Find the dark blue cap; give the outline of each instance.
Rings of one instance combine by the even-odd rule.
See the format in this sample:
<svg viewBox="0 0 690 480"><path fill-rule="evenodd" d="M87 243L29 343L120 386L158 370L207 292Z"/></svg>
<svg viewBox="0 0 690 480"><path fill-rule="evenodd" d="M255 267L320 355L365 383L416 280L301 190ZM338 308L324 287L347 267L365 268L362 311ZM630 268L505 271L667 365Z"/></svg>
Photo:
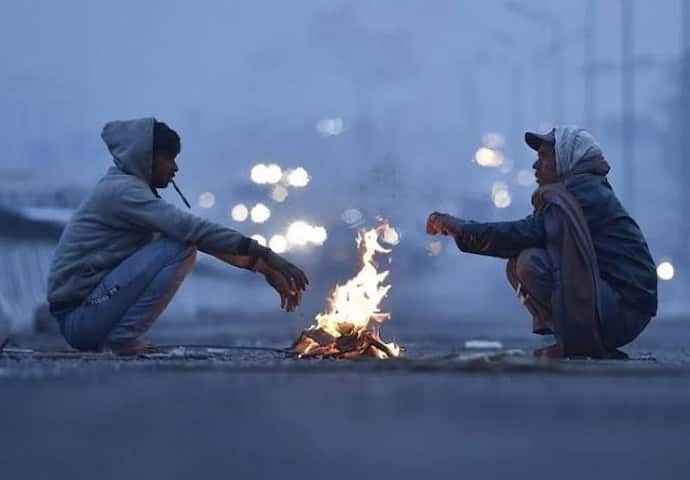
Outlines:
<svg viewBox="0 0 690 480"><path fill-rule="evenodd" d="M545 134L541 134L533 132L525 132L525 141L529 147L536 151L538 151L542 143L548 143L555 146L555 129L552 129L551 131Z"/></svg>

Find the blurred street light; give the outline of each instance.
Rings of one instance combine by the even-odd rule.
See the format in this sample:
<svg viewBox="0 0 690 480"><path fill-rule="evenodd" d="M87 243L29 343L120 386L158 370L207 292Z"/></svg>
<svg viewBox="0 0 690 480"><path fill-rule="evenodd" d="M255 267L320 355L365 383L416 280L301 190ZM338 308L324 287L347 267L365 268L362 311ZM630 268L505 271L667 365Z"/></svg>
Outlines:
<svg viewBox="0 0 690 480"><path fill-rule="evenodd" d="M265 180L266 178L266 183L271 184L277 184L281 179L283 175L283 172L280 166L276 164L271 164L267 166L265 171L266 173Z"/></svg>
<svg viewBox="0 0 690 480"><path fill-rule="evenodd" d="M302 246L306 245L309 241L311 236L311 231L312 227L305 222L301 221L297 221L292 223L289 227L287 231L287 238L290 243L295 245Z"/></svg>
<svg viewBox="0 0 690 480"><path fill-rule="evenodd" d="M302 167L298 167L297 169L291 170L287 174L287 180L289 185L293 187L301 188L306 187L309 183L311 178L306 170Z"/></svg>
<svg viewBox="0 0 690 480"><path fill-rule="evenodd" d="M210 208L214 206L215 204L215 197L213 193L209 192L205 192L200 195L199 200L199 206L202 208Z"/></svg>
<svg viewBox="0 0 690 480"><path fill-rule="evenodd" d="M520 169L517 174L517 182L520 186L527 187L533 186L537 183L533 171L528 169Z"/></svg>
<svg viewBox="0 0 690 480"><path fill-rule="evenodd" d="M501 209L509 207L511 205L512 201L508 185L504 182L499 181L494 183L492 187L491 197L495 207Z"/></svg>
<svg viewBox="0 0 690 480"><path fill-rule="evenodd" d="M244 204L241 203L234 206L231 211L231 218L235 221L239 222L243 222L247 220L249 213L248 207Z"/></svg>
<svg viewBox="0 0 690 480"><path fill-rule="evenodd" d="M433 241L425 248L429 256L436 256L440 255L443 249L443 245L442 242L438 241Z"/></svg>
<svg viewBox="0 0 690 480"><path fill-rule="evenodd" d="M503 155L499 152L487 147L480 147L475 154L475 162L479 165L483 167L500 167L503 163Z"/></svg>
<svg viewBox="0 0 690 480"><path fill-rule="evenodd" d="M257 223L264 223L269 219L271 215L271 211L267 206L262 203L257 203L251 210L250 214L252 222Z"/></svg>
<svg viewBox="0 0 690 480"><path fill-rule="evenodd" d="M257 184L264 184L268 183L268 168L265 164L259 163L252 167L250 173L250 177L253 182Z"/></svg>
<svg viewBox="0 0 690 480"><path fill-rule="evenodd" d="M321 226L313 226L306 222L302 221L294 221L288 228L286 236L289 243L298 246L304 246L310 243L316 245L322 245L327 239L327 232L325 228Z"/></svg>
<svg viewBox="0 0 690 480"><path fill-rule="evenodd" d="M341 216L342 220L351 228L357 227L364 223L364 216L360 210L353 208L345 210Z"/></svg>
<svg viewBox="0 0 690 480"><path fill-rule="evenodd" d="M257 234L256 234L250 237L262 246L267 246L267 243L266 238L261 235Z"/></svg>
<svg viewBox="0 0 690 480"><path fill-rule="evenodd" d="M669 281L673 279L675 274L675 269L673 265L670 260L661 261L657 267L657 274L660 280Z"/></svg>
<svg viewBox="0 0 690 480"><path fill-rule="evenodd" d="M282 235L275 235L270 238L269 247L276 253L281 254L287 251L288 246L288 242L286 238Z"/></svg>
<svg viewBox="0 0 690 480"><path fill-rule="evenodd" d="M395 246L400 243L400 235L397 230L389 225L385 228L383 232L382 239L387 244Z"/></svg>
<svg viewBox="0 0 690 480"><path fill-rule="evenodd" d="M288 191L284 186L279 184L274 187L271 193L271 198L275 201L279 203L281 203L285 201L288 196Z"/></svg>
<svg viewBox="0 0 690 480"><path fill-rule="evenodd" d="M317 226L312 228L310 236L310 242L316 245L322 245L327 239L327 232L325 228L321 226Z"/></svg>

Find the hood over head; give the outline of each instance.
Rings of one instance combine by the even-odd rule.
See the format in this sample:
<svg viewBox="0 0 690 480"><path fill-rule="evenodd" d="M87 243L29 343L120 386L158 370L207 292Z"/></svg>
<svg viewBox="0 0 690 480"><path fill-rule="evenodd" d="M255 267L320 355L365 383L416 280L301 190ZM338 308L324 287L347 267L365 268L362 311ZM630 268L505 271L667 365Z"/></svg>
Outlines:
<svg viewBox="0 0 690 480"><path fill-rule="evenodd" d="M155 118L151 117L121 121L112 121L107 123L102 130L101 137L106 144L113 157L114 164L125 173L133 175L150 184L152 175L153 151L153 143Z"/></svg>
<svg viewBox="0 0 690 480"><path fill-rule="evenodd" d="M592 173L602 175L606 175L610 169L610 167L603 157L602 149L592 135L584 129L576 126L559 126L554 128L555 140L555 152L557 173L559 177L580 173Z"/></svg>

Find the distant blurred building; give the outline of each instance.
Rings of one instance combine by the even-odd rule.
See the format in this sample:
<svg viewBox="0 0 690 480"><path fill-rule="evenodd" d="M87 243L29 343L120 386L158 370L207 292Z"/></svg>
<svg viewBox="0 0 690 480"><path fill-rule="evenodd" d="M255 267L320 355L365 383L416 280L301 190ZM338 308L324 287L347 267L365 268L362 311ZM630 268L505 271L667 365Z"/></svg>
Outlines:
<svg viewBox="0 0 690 480"><path fill-rule="evenodd" d="M0 180L0 260L0 316L4 318L4 326L0 326L0 330L17 329L25 330L33 327L35 314L45 303L47 274L54 247L69 216L86 194L85 189L63 184L53 185L49 179L37 180L28 176L3 174Z"/></svg>
<svg viewBox="0 0 690 480"><path fill-rule="evenodd" d="M32 324L35 310L45 301L47 272L54 247L62 230L62 223L43 220L33 220L23 215L19 211L0 208L0 224L3 228L0 232L0 309L6 317L12 319L12 328L29 328Z"/></svg>
<svg viewBox="0 0 690 480"><path fill-rule="evenodd" d="M9 209L40 208L74 210L85 197L88 191L84 188L66 184L62 182L53 184L49 178L37 179L22 175L8 175L3 173L0 177L0 207L5 207Z"/></svg>

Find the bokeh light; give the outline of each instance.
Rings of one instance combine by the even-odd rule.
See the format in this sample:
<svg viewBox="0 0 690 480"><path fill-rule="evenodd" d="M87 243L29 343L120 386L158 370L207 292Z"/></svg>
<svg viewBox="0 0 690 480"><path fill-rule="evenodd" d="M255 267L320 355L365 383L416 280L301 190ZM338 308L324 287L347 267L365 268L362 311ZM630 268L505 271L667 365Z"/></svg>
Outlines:
<svg viewBox="0 0 690 480"><path fill-rule="evenodd" d="M436 256L440 255L443 249L443 245L442 242L438 241L434 241L429 244L426 248L426 250L429 256Z"/></svg>
<svg viewBox="0 0 690 480"><path fill-rule="evenodd" d="M287 198L289 193L287 189L282 185L276 185L273 189L271 193L271 198L275 201L279 203L284 202Z"/></svg>
<svg viewBox="0 0 690 480"><path fill-rule="evenodd" d="M301 221L296 221L291 224L288 228L287 233L287 238L290 243L295 245L302 246L306 245L310 241L312 227L305 222Z"/></svg>
<svg viewBox="0 0 690 480"><path fill-rule="evenodd" d="M509 191L505 190L502 190L497 192L497 193L493 195L493 202L496 207L501 209L509 207L512 203L512 199Z"/></svg>
<svg viewBox="0 0 690 480"><path fill-rule="evenodd" d="M235 221L239 222L243 222L247 220L249 213L248 207L244 204L241 203L234 206L231 211L231 218Z"/></svg>
<svg viewBox="0 0 690 480"><path fill-rule="evenodd" d="M657 274L659 278L664 281L669 281L673 279L675 275L675 270L674 266L670 260L662 260L657 267Z"/></svg>
<svg viewBox="0 0 690 480"><path fill-rule="evenodd" d="M250 173L250 177L253 182L259 184L264 184L268 183L269 173L268 168L265 164L259 163L252 167Z"/></svg>
<svg viewBox="0 0 690 480"><path fill-rule="evenodd" d="M316 127L317 131L323 136L336 136L341 134L344 130L344 123L342 118L337 117L335 118L325 118L318 121Z"/></svg>
<svg viewBox="0 0 690 480"><path fill-rule="evenodd" d="M306 187L310 181L310 177L307 171L303 167L299 167L295 169L288 172L287 177L287 181L290 186L300 188Z"/></svg>
<svg viewBox="0 0 690 480"><path fill-rule="evenodd" d="M476 151L475 156L475 160L477 164L483 167L500 167L503 163L503 155L499 152L486 147L481 147Z"/></svg>
<svg viewBox="0 0 690 480"><path fill-rule="evenodd" d="M328 236L327 231L323 226L314 226L311 231L310 241L314 244L318 245L322 245L326 241Z"/></svg>
<svg viewBox="0 0 690 480"><path fill-rule="evenodd" d="M199 206L202 208L210 208L214 206L215 204L215 197L213 193L209 192L203 192L199 197Z"/></svg>
<svg viewBox="0 0 690 480"><path fill-rule="evenodd" d="M264 223L269 219L271 215L271 211L267 206L262 203L257 203L251 210L250 214L252 222L257 223Z"/></svg>
<svg viewBox="0 0 690 480"><path fill-rule="evenodd" d="M360 225L364 222L364 217L361 211L355 208L351 208L346 210L345 210L341 216L342 220L350 227L356 227Z"/></svg>
<svg viewBox="0 0 690 480"><path fill-rule="evenodd" d="M492 192L491 197L495 207L498 208L506 208L510 206L512 202L512 200L508 186L505 182L495 182L492 187Z"/></svg>
<svg viewBox="0 0 690 480"><path fill-rule="evenodd" d="M492 184L492 195L498 192L499 191L508 190L508 184L502 181L497 181Z"/></svg>
<svg viewBox="0 0 690 480"><path fill-rule="evenodd" d="M277 234L272 236L269 242L269 247L275 252L279 254L285 253L288 248L288 242L286 238L282 235Z"/></svg>
<svg viewBox="0 0 690 480"><path fill-rule="evenodd" d="M531 187L536 185L536 180L533 171L528 169L520 169L517 174L517 182L520 186L527 187Z"/></svg>
<svg viewBox="0 0 690 480"><path fill-rule="evenodd" d="M396 229L388 225L384 230L382 236L382 240L386 243L394 246L400 244L400 236Z"/></svg>
<svg viewBox="0 0 690 480"><path fill-rule="evenodd" d="M266 167L265 173L266 173L265 177L266 181L265 183L272 184L277 184L281 179L283 175L282 169L279 165L275 164L271 164Z"/></svg>
<svg viewBox="0 0 690 480"><path fill-rule="evenodd" d="M288 228L286 236L289 243L294 245L301 246L307 245L309 243L316 245L321 245L326 241L328 236L327 231L324 226L313 226L306 222L302 221L294 221Z"/></svg>
<svg viewBox="0 0 690 480"><path fill-rule="evenodd" d="M256 234L251 237L255 241L262 246L266 247L267 245L267 243L266 238L261 235L257 234Z"/></svg>

